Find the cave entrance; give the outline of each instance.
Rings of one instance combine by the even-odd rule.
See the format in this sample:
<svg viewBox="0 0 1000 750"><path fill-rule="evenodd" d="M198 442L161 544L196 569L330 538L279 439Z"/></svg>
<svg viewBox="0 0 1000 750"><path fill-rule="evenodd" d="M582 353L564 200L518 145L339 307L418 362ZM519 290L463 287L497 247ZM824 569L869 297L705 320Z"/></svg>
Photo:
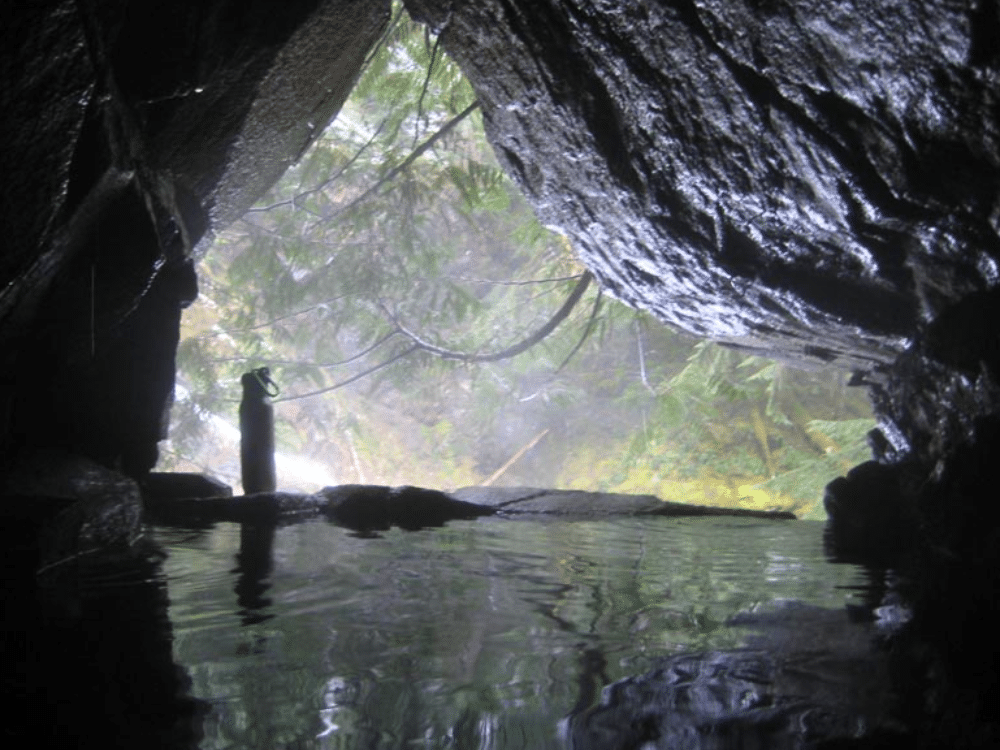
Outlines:
<svg viewBox="0 0 1000 750"><path fill-rule="evenodd" d="M444 488L478 484L521 485L641 493L693 503L788 510L808 518L824 518L820 501L824 484L869 457L864 436L874 426L865 392L848 388L845 372L806 372L682 335L590 287L568 237L542 227L492 153L470 83L430 36L397 8L389 30L336 120L260 202L219 236L199 263L200 299L185 312L171 437L161 452L163 469L206 471L235 486L239 476L236 418L241 373L267 365L283 390L276 400L280 488L308 490L335 483L410 484ZM559 325L514 357L491 357L530 339L560 314Z"/></svg>

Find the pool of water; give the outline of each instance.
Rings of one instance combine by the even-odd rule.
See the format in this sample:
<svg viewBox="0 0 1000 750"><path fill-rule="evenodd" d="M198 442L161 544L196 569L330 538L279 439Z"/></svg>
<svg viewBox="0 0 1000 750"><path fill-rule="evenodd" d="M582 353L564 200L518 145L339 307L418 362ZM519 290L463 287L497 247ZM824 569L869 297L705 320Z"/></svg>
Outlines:
<svg viewBox="0 0 1000 750"><path fill-rule="evenodd" d="M718 722L742 718L752 703L804 725L820 716L839 733L863 734L889 714L871 622L855 616L877 585L861 567L830 563L822 550L822 524L726 518L659 518L582 521L489 518L415 532L396 531L365 538L320 520L272 529L224 524L202 529L154 528L150 534L166 555L159 567L167 592L173 659L190 677L190 694L203 702L200 748L446 748L725 747ZM679 730L656 718L652 695L688 716ZM648 714L642 732L610 736L607 723L628 724L635 712ZM679 745L674 730L695 739ZM809 734L798 730L789 748Z"/></svg>

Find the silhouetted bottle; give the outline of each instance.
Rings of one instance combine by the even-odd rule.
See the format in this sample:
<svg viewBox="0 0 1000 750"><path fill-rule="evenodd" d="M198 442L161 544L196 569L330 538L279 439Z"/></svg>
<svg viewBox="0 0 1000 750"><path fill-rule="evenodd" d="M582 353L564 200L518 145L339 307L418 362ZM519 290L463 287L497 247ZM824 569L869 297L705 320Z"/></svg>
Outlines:
<svg viewBox="0 0 1000 750"><path fill-rule="evenodd" d="M243 393L239 411L241 438L241 467L243 490L245 494L261 492L274 492L276 488L276 478L273 407L269 398L280 393L276 383L271 379L268 368L263 367L244 374L241 379Z"/></svg>

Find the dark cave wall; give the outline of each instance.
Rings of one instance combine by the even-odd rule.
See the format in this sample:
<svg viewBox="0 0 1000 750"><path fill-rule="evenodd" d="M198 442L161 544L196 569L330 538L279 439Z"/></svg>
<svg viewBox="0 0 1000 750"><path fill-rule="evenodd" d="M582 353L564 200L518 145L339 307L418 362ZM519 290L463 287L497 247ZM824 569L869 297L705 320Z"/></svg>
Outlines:
<svg viewBox="0 0 1000 750"><path fill-rule="evenodd" d="M443 47L460 62L480 97L488 133L499 157L533 202L544 221L564 230L607 291L687 331L798 361L832 362L864 371L893 361L919 326L962 297L997 283L1000 249L1000 124L996 2L806 2L709 0L637 1L493 0L454 3L449 0L407 0L411 13L442 32Z"/></svg>
<svg viewBox="0 0 1000 750"><path fill-rule="evenodd" d="M2 446L7 457L32 447L60 447L140 476L156 462L156 442L164 437L174 378L174 359L181 310L198 294L193 261L197 242L240 216L289 166L337 113L389 18L389 0L298 0L279 4L263 1L81 0L77 2L35 2L4 11L0 34L2 212L0 216L0 346Z"/></svg>

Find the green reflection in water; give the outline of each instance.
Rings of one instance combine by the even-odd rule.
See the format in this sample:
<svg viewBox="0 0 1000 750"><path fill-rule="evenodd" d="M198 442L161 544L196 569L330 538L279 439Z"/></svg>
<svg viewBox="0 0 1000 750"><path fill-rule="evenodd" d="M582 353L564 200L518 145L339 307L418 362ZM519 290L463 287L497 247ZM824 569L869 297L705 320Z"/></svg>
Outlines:
<svg viewBox="0 0 1000 750"><path fill-rule="evenodd" d="M166 549L176 661L190 671L195 695L213 704L202 748L530 748L563 747L556 733L559 718L597 702L604 684L654 668L658 658L682 652L735 648L753 634L726 622L737 613L775 611L787 600L842 611L850 589L867 585L861 569L827 563L821 549L822 524L807 522L774 523L742 519L657 519L584 522L490 519L413 533L392 531L379 538L359 538L326 523L312 522L276 530L271 559L249 582L234 569L240 543L240 527L223 524L205 532L159 529L156 536Z"/></svg>

